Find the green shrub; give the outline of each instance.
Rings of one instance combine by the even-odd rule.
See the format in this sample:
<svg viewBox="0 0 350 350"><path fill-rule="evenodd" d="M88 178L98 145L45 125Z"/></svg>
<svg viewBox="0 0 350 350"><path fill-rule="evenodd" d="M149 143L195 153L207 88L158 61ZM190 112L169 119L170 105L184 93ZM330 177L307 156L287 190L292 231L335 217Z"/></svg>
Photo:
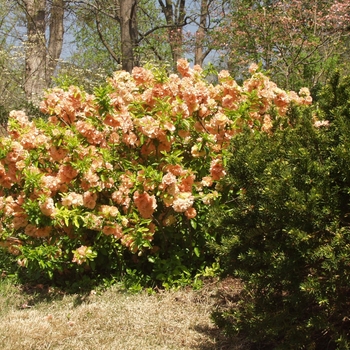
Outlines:
<svg viewBox="0 0 350 350"><path fill-rule="evenodd" d="M318 108L305 107L291 108L288 114L288 126L275 128L272 134L246 132L236 136L231 145L231 157L228 161L228 174L226 185L229 190L222 213L213 212L218 230L225 237L216 248L226 274L242 280L244 287L234 307L220 307L213 314L214 320L230 334L246 335L258 349L350 349L349 325L350 263L350 210L349 206L350 182L350 78L339 79L339 75L335 75L330 84L325 87L319 97Z"/></svg>

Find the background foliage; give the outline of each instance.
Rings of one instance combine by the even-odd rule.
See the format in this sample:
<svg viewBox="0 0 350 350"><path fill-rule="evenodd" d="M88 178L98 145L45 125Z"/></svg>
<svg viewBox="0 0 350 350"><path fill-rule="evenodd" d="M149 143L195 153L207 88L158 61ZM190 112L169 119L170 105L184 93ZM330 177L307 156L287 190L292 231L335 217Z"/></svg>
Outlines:
<svg viewBox="0 0 350 350"><path fill-rule="evenodd" d="M290 0L281 2L241 0L159 1L137 1L137 33L133 49L136 65L142 65L150 61L171 71L176 70L176 59L185 57L192 62L203 66L212 64L217 69L228 69L236 80L246 79L246 70L252 62L260 64L281 88L298 91L303 85L309 87L314 98L318 89L328 79L335 67L346 73L348 68L347 62L349 53L349 1L298 1ZM49 65L56 67L52 75L60 79L67 76L80 81L78 85L90 92L103 81L106 74L110 75L121 66L121 39L120 2L111 3L103 0L63 1L40 1L44 15L46 32L37 34L44 36L40 42ZM30 0L22 1L11 1L1 0L0 23L0 57L2 73L0 80L1 95L0 104L8 111L14 108L25 108L29 99L37 104L28 92L27 82L45 69L45 62L32 72L27 68L29 57L27 30L30 23L25 4L34 3ZM49 37L54 29L50 27L54 15L53 9L64 5L63 30L61 35ZM49 41L56 41L57 47L64 43L59 57L53 57L49 52ZM47 77L44 89L57 85L54 79ZM264 26L260 25L264 17Z"/></svg>

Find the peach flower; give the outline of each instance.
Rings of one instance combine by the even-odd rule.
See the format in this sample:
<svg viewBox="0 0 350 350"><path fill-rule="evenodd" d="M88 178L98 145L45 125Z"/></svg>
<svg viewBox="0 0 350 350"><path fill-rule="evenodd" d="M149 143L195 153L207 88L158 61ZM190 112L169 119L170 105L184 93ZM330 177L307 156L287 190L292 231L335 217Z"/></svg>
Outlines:
<svg viewBox="0 0 350 350"><path fill-rule="evenodd" d="M102 216L106 218L111 217L117 217L119 213L119 211L117 207L113 206L105 205L101 205L99 208L99 212Z"/></svg>
<svg viewBox="0 0 350 350"><path fill-rule="evenodd" d="M28 217L25 213L21 213L23 214L17 215L15 216L12 221L12 225L15 230L26 227L28 224Z"/></svg>
<svg viewBox="0 0 350 350"><path fill-rule="evenodd" d="M107 225L102 228L102 232L106 235L113 235L115 238L120 239L123 235L123 233L122 226L121 226L117 224L112 224L114 225Z"/></svg>
<svg viewBox="0 0 350 350"><path fill-rule="evenodd" d="M87 257L86 256L87 254L92 252L91 248L90 248L86 246L81 246L74 251L73 252L73 257L72 262L74 262L80 265L87 261Z"/></svg>
<svg viewBox="0 0 350 350"><path fill-rule="evenodd" d="M177 182L177 178L176 177L173 173L169 172L168 172L163 176L162 181L162 183L164 186L165 187Z"/></svg>
<svg viewBox="0 0 350 350"><path fill-rule="evenodd" d="M273 126L270 115L268 114L267 113L264 117L263 125L262 126L261 130L268 133L272 131L271 130Z"/></svg>
<svg viewBox="0 0 350 350"><path fill-rule="evenodd" d="M91 191L87 191L83 193L83 206L89 209L94 209L95 205L96 207L97 193L89 192Z"/></svg>
<svg viewBox="0 0 350 350"><path fill-rule="evenodd" d="M190 192L192 191L192 187L195 179L195 175L193 174L191 174L186 177L184 177L181 181L181 182L178 186L180 191L183 192Z"/></svg>
<svg viewBox="0 0 350 350"><path fill-rule="evenodd" d="M189 208L185 211L185 216L189 219L194 219L192 218L196 217L197 213L195 208L191 207Z"/></svg>
<svg viewBox="0 0 350 350"><path fill-rule="evenodd" d="M41 212L45 215L48 216L52 217L56 214L57 210L55 207L53 199L50 197L48 198L47 198L42 202L39 204Z"/></svg>
<svg viewBox="0 0 350 350"><path fill-rule="evenodd" d="M194 198L191 192L179 192L176 196L172 206L175 212L184 212L192 206L194 201Z"/></svg>
<svg viewBox="0 0 350 350"><path fill-rule="evenodd" d="M193 145L195 146L192 146L191 150L191 154L194 158L198 158L204 156L205 156L206 152L205 150L199 151L199 149L198 145Z"/></svg>
<svg viewBox="0 0 350 350"><path fill-rule="evenodd" d="M61 183L68 183L78 175L78 171L75 169L69 164L65 164L60 166L57 176L59 179Z"/></svg>
<svg viewBox="0 0 350 350"><path fill-rule="evenodd" d="M222 161L219 159L215 159L211 162L210 169L210 173L213 180L219 180L225 176L226 174L226 173L222 164Z"/></svg>
<svg viewBox="0 0 350 350"><path fill-rule="evenodd" d="M256 63L252 63L249 67L249 73L253 74L257 71L259 67Z"/></svg>
<svg viewBox="0 0 350 350"><path fill-rule="evenodd" d="M132 76L134 79L137 85L146 84L150 84L154 82L154 77L152 72L151 71L141 67L134 67L132 71Z"/></svg>
<svg viewBox="0 0 350 350"><path fill-rule="evenodd" d="M134 202L137 208L140 213L141 217L145 218L149 218L152 216L154 211L157 207L156 199L154 195L151 196L146 192L141 193L141 194L137 191L136 191L133 196Z"/></svg>
<svg viewBox="0 0 350 350"><path fill-rule="evenodd" d="M213 178L210 176L205 176L207 177L203 177L201 183L203 186L208 187L212 186L213 182Z"/></svg>
<svg viewBox="0 0 350 350"><path fill-rule="evenodd" d="M71 207L83 206L84 201L83 200L83 195L74 192L70 192L69 194L62 198L61 203L62 201L62 205L68 207L73 206Z"/></svg>
<svg viewBox="0 0 350 350"><path fill-rule="evenodd" d="M182 76L185 77L190 77L191 75L191 71L189 63L186 59L179 59L177 62L177 69Z"/></svg>

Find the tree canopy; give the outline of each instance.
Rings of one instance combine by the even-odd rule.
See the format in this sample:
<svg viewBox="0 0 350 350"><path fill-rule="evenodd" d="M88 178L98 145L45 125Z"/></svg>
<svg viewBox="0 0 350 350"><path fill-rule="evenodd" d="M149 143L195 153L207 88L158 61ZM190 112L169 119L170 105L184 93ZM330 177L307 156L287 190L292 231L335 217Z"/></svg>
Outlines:
<svg viewBox="0 0 350 350"><path fill-rule="evenodd" d="M62 82L63 78L83 85L87 89L92 88L101 77L121 68L131 73L132 67L145 65L148 61L173 71L179 58L185 58L193 63L203 66L211 64L217 69L227 69L239 80L245 78L242 74L252 62L259 64L280 87L293 90L306 86L315 91L323 84L335 68L343 69L346 74L349 51L349 29L350 0L324 1L288 0L284 1L224 0L116 0L112 2L103 0L39 0L15 0L9 1L1 0L0 21L1 40L0 45L0 60L4 73L0 80L1 96L0 105L7 109L28 101L35 104L45 90L53 84L53 78ZM16 98L10 97L15 92Z"/></svg>

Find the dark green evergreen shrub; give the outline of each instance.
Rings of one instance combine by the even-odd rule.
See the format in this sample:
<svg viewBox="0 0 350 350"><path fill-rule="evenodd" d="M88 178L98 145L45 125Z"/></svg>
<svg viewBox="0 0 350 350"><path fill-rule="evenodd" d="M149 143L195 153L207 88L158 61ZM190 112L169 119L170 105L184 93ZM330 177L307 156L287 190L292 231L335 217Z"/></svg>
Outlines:
<svg viewBox="0 0 350 350"><path fill-rule="evenodd" d="M319 107L293 108L288 112L285 129L277 128L272 135L248 131L239 135L233 140L231 149L232 155L228 164L228 197L221 213L213 213L223 240L216 248L226 274L242 280L244 288L232 307L218 307L213 316L217 324L230 334L239 334L248 337L257 349L350 349L350 144L350 78L344 78L341 82L339 75L335 75L330 84L323 89L319 97ZM315 127L315 116L321 120L329 120L329 126Z"/></svg>

